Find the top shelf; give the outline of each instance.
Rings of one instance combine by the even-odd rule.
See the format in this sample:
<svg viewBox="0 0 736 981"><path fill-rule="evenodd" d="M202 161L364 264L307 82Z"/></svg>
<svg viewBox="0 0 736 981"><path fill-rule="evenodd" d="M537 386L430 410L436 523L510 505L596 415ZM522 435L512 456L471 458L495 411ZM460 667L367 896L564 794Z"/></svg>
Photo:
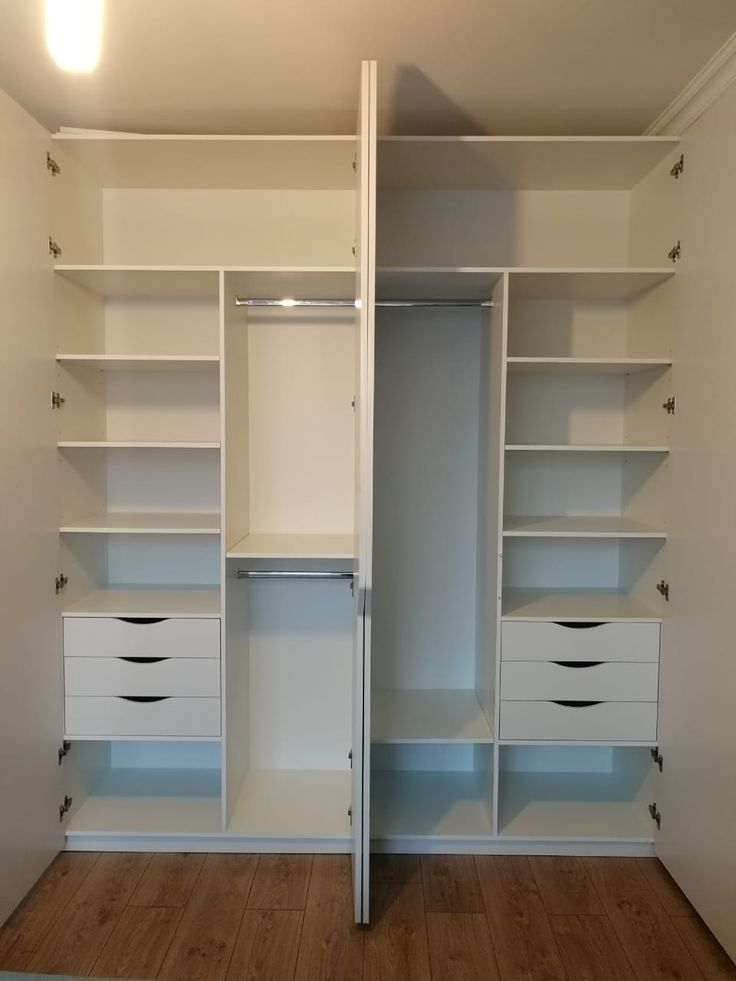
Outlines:
<svg viewBox="0 0 736 981"><path fill-rule="evenodd" d="M356 141L353 136L315 136L155 135L78 131L63 131L53 137L54 143L79 164L98 185L112 188L269 189L354 189L356 178L352 167Z"/></svg>
<svg viewBox="0 0 736 981"><path fill-rule="evenodd" d="M673 137L520 137L478 136L445 137L429 136L381 137L378 148L378 179L380 188L395 189L519 190L630 190L660 161L677 151L679 140Z"/></svg>

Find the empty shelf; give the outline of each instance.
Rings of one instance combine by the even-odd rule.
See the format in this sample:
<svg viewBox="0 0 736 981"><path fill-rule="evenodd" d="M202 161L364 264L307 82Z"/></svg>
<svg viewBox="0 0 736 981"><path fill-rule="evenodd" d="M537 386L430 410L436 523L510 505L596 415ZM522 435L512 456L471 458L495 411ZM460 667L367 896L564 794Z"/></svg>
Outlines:
<svg viewBox="0 0 736 981"><path fill-rule="evenodd" d="M510 301L532 299L607 300L629 300L674 277L673 267L632 268L592 268L542 269L512 269L509 286Z"/></svg>
<svg viewBox="0 0 736 981"><path fill-rule="evenodd" d="M274 559L328 559L351 560L354 556L354 540L352 535L325 534L321 535L297 534L262 534L256 533L245 537L226 553L228 558Z"/></svg>
<svg viewBox="0 0 736 981"><path fill-rule="evenodd" d="M157 441L74 440L62 440L57 443L59 448L69 448L140 449L220 449L220 442Z"/></svg>
<svg viewBox="0 0 736 981"><path fill-rule="evenodd" d="M485 774L473 771L422 771L378 770L371 773L371 836L377 839L399 836L438 836L456 838L491 836L492 832L491 820L485 797Z"/></svg>
<svg viewBox="0 0 736 981"><path fill-rule="evenodd" d="M607 621L630 620L661 621L662 617L641 601L623 592L602 589L558 590L551 589L504 589L502 600L502 619L573 621Z"/></svg>
<svg viewBox="0 0 736 981"><path fill-rule="evenodd" d="M587 358L574 358L509 357L507 361L509 373L570 374L622 374L626 375L646 371L669 368L672 364L671 359Z"/></svg>
<svg viewBox="0 0 736 981"><path fill-rule="evenodd" d="M146 534L184 534L207 535L220 533L220 515L209 513L143 513L118 512L95 515L77 521L64 524L59 528L61 533Z"/></svg>
<svg viewBox="0 0 736 981"><path fill-rule="evenodd" d="M99 296L107 298L205 298L216 300L219 295L219 270L214 267L178 266L136 266L74 265L58 264L54 267L57 275Z"/></svg>
<svg viewBox="0 0 736 981"><path fill-rule="evenodd" d="M63 607L62 616L139 617L185 617L198 618L220 617L220 587L216 585L167 587L138 585L134 586L110 586L98 589Z"/></svg>
<svg viewBox="0 0 736 981"><path fill-rule="evenodd" d="M597 452L624 453L660 453L665 454L669 453L669 448L661 445L636 445L614 444L506 444L506 451L543 452Z"/></svg>
<svg viewBox="0 0 736 981"><path fill-rule="evenodd" d="M469 300L489 300L497 283L503 272L502 268L468 267L378 267L376 279L376 296L380 299L401 299L434 300L456 299Z"/></svg>
<svg viewBox="0 0 736 981"><path fill-rule="evenodd" d="M372 711L371 730L372 741L378 743L493 743L493 738L490 725L473 690L383 690L375 690L371 696Z"/></svg>
<svg viewBox="0 0 736 981"><path fill-rule="evenodd" d="M56 361L63 365L87 365L103 371L217 371L219 364L218 355L195 356L95 354L58 354Z"/></svg>
<svg viewBox="0 0 736 981"><path fill-rule="evenodd" d="M665 531L622 516L559 517L507 515L504 519L504 537L594 538L643 538L666 539Z"/></svg>

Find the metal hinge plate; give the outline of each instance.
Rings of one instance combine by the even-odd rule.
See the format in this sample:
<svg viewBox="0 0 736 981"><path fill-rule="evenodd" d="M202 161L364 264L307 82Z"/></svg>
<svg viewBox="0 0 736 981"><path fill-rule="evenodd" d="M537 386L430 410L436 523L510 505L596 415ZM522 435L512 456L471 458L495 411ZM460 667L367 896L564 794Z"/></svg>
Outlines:
<svg viewBox="0 0 736 981"><path fill-rule="evenodd" d="M60 174L61 170L60 166L57 161L56 161L47 150L46 157L46 165L52 176L54 177Z"/></svg>
<svg viewBox="0 0 736 981"><path fill-rule="evenodd" d="M661 405L666 411L670 415L674 415L676 411L676 400L675 396L671 396Z"/></svg>
<svg viewBox="0 0 736 981"><path fill-rule="evenodd" d="M658 746L650 748L650 754L654 762L658 767L659 771L662 772L663 766L663 757L659 750Z"/></svg>
<svg viewBox="0 0 736 981"><path fill-rule="evenodd" d="M651 818L655 821L658 831L661 827L661 814L657 808L656 802L652 802L648 807Z"/></svg>
<svg viewBox="0 0 736 981"><path fill-rule="evenodd" d="M71 807L74 799L66 794L63 801L59 806L59 820L61 823Z"/></svg>
<svg viewBox="0 0 736 981"><path fill-rule="evenodd" d="M662 579L656 586L657 591L663 596L666 601L669 601L670 585Z"/></svg>
<svg viewBox="0 0 736 981"><path fill-rule="evenodd" d="M51 401L52 409L60 409L65 403L66 399L57 391L52 391Z"/></svg>
<svg viewBox="0 0 736 981"><path fill-rule="evenodd" d="M679 158L676 162L671 169L670 173L675 179L679 179L680 175L684 172L684 154L681 154Z"/></svg>
<svg viewBox="0 0 736 981"><path fill-rule="evenodd" d="M62 573L56 577L55 582L55 591L57 595L62 591L69 582L69 577Z"/></svg>
<svg viewBox="0 0 736 981"><path fill-rule="evenodd" d="M58 750L58 764L61 766L64 759L68 754L71 748L71 742L64 740L61 747Z"/></svg>
<svg viewBox="0 0 736 981"><path fill-rule="evenodd" d="M357 173L357 157L358 156L354 155L352 161L352 169L354 173Z"/></svg>
<svg viewBox="0 0 736 981"><path fill-rule="evenodd" d="M352 827L353 820L352 819L353 816L352 807L348 807L348 815L350 826Z"/></svg>
<svg viewBox="0 0 736 981"><path fill-rule="evenodd" d="M51 236L49 236L48 243L49 254L55 258L57 258L62 255L62 250L60 246L55 242Z"/></svg>
<svg viewBox="0 0 736 981"><path fill-rule="evenodd" d="M671 248L667 254L668 259L669 259L674 263L678 261L681 257L682 250L681 247L681 242L682 241L678 240L675 245Z"/></svg>

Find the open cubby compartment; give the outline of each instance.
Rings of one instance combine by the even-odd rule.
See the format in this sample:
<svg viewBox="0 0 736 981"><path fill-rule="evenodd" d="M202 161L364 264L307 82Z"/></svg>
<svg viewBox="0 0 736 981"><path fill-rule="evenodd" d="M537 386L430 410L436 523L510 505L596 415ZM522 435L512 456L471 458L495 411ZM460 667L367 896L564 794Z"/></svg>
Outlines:
<svg viewBox="0 0 736 981"><path fill-rule="evenodd" d="M227 561L225 638L227 781L227 834L252 840L253 848L264 850L346 851L350 835L351 773L354 605L349 580L324 581L251 579L237 578L238 567L254 571L274 568L270 563ZM311 562L293 563L288 567L294 573L318 568Z"/></svg>
<svg viewBox="0 0 736 981"><path fill-rule="evenodd" d="M281 560L290 558L351 560L354 550L355 446L356 348L358 336L354 309L236 307L234 298L353 298L354 274L337 271L304 273L228 272L225 277L225 403L226 545L230 557Z"/></svg>
<svg viewBox="0 0 736 981"><path fill-rule="evenodd" d="M221 750L220 741L116 741L74 741L65 762L65 776L72 802L66 825L66 848L73 850L93 850L98 847L114 847L120 850L135 850L142 847L140 839L156 839L156 848L166 850L208 850L208 835L219 836L222 830Z"/></svg>
<svg viewBox="0 0 736 981"><path fill-rule="evenodd" d="M375 850L410 851L452 850L486 842L493 834L493 748L481 745L383 745L371 747L371 837Z"/></svg>
<svg viewBox="0 0 736 981"><path fill-rule="evenodd" d="M501 837L558 842L562 848L567 840L579 847L587 838L598 845L611 844L651 845L654 835L654 825L648 810L652 797L654 768L648 747L501 745L499 750L498 799L498 830Z"/></svg>
<svg viewBox="0 0 736 981"><path fill-rule="evenodd" d="M372 737L375 742L484 743L492 742L497 615L499 445L503 335L503 286L493 295L498 304L491 309L379 309L376 319L374 448L374 470L391 478L374 482L374 506L372 642Z"/></svg>
<svg viewBox="0 0 736 981"><path fill-rule="evenodd" d="M307 265L353 265L355 210L354 137L190 137L60 134L54 138L54 153L58 154L62 172L55 180L56 209L53 236L63 249L63 263L102 263L109 265Z"/></svg>

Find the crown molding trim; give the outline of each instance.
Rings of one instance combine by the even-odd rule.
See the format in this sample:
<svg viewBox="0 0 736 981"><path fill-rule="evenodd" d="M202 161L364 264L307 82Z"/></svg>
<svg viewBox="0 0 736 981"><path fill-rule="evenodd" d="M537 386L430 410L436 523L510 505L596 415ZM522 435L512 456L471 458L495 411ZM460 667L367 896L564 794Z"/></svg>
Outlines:
<svg viewBox="0 0 736 981"><path fill-rule="evenodd" d="M644 135L680 135L699 118L736 79L736 34L735 32L691 80L679 94L646 129Z"/></svg>

